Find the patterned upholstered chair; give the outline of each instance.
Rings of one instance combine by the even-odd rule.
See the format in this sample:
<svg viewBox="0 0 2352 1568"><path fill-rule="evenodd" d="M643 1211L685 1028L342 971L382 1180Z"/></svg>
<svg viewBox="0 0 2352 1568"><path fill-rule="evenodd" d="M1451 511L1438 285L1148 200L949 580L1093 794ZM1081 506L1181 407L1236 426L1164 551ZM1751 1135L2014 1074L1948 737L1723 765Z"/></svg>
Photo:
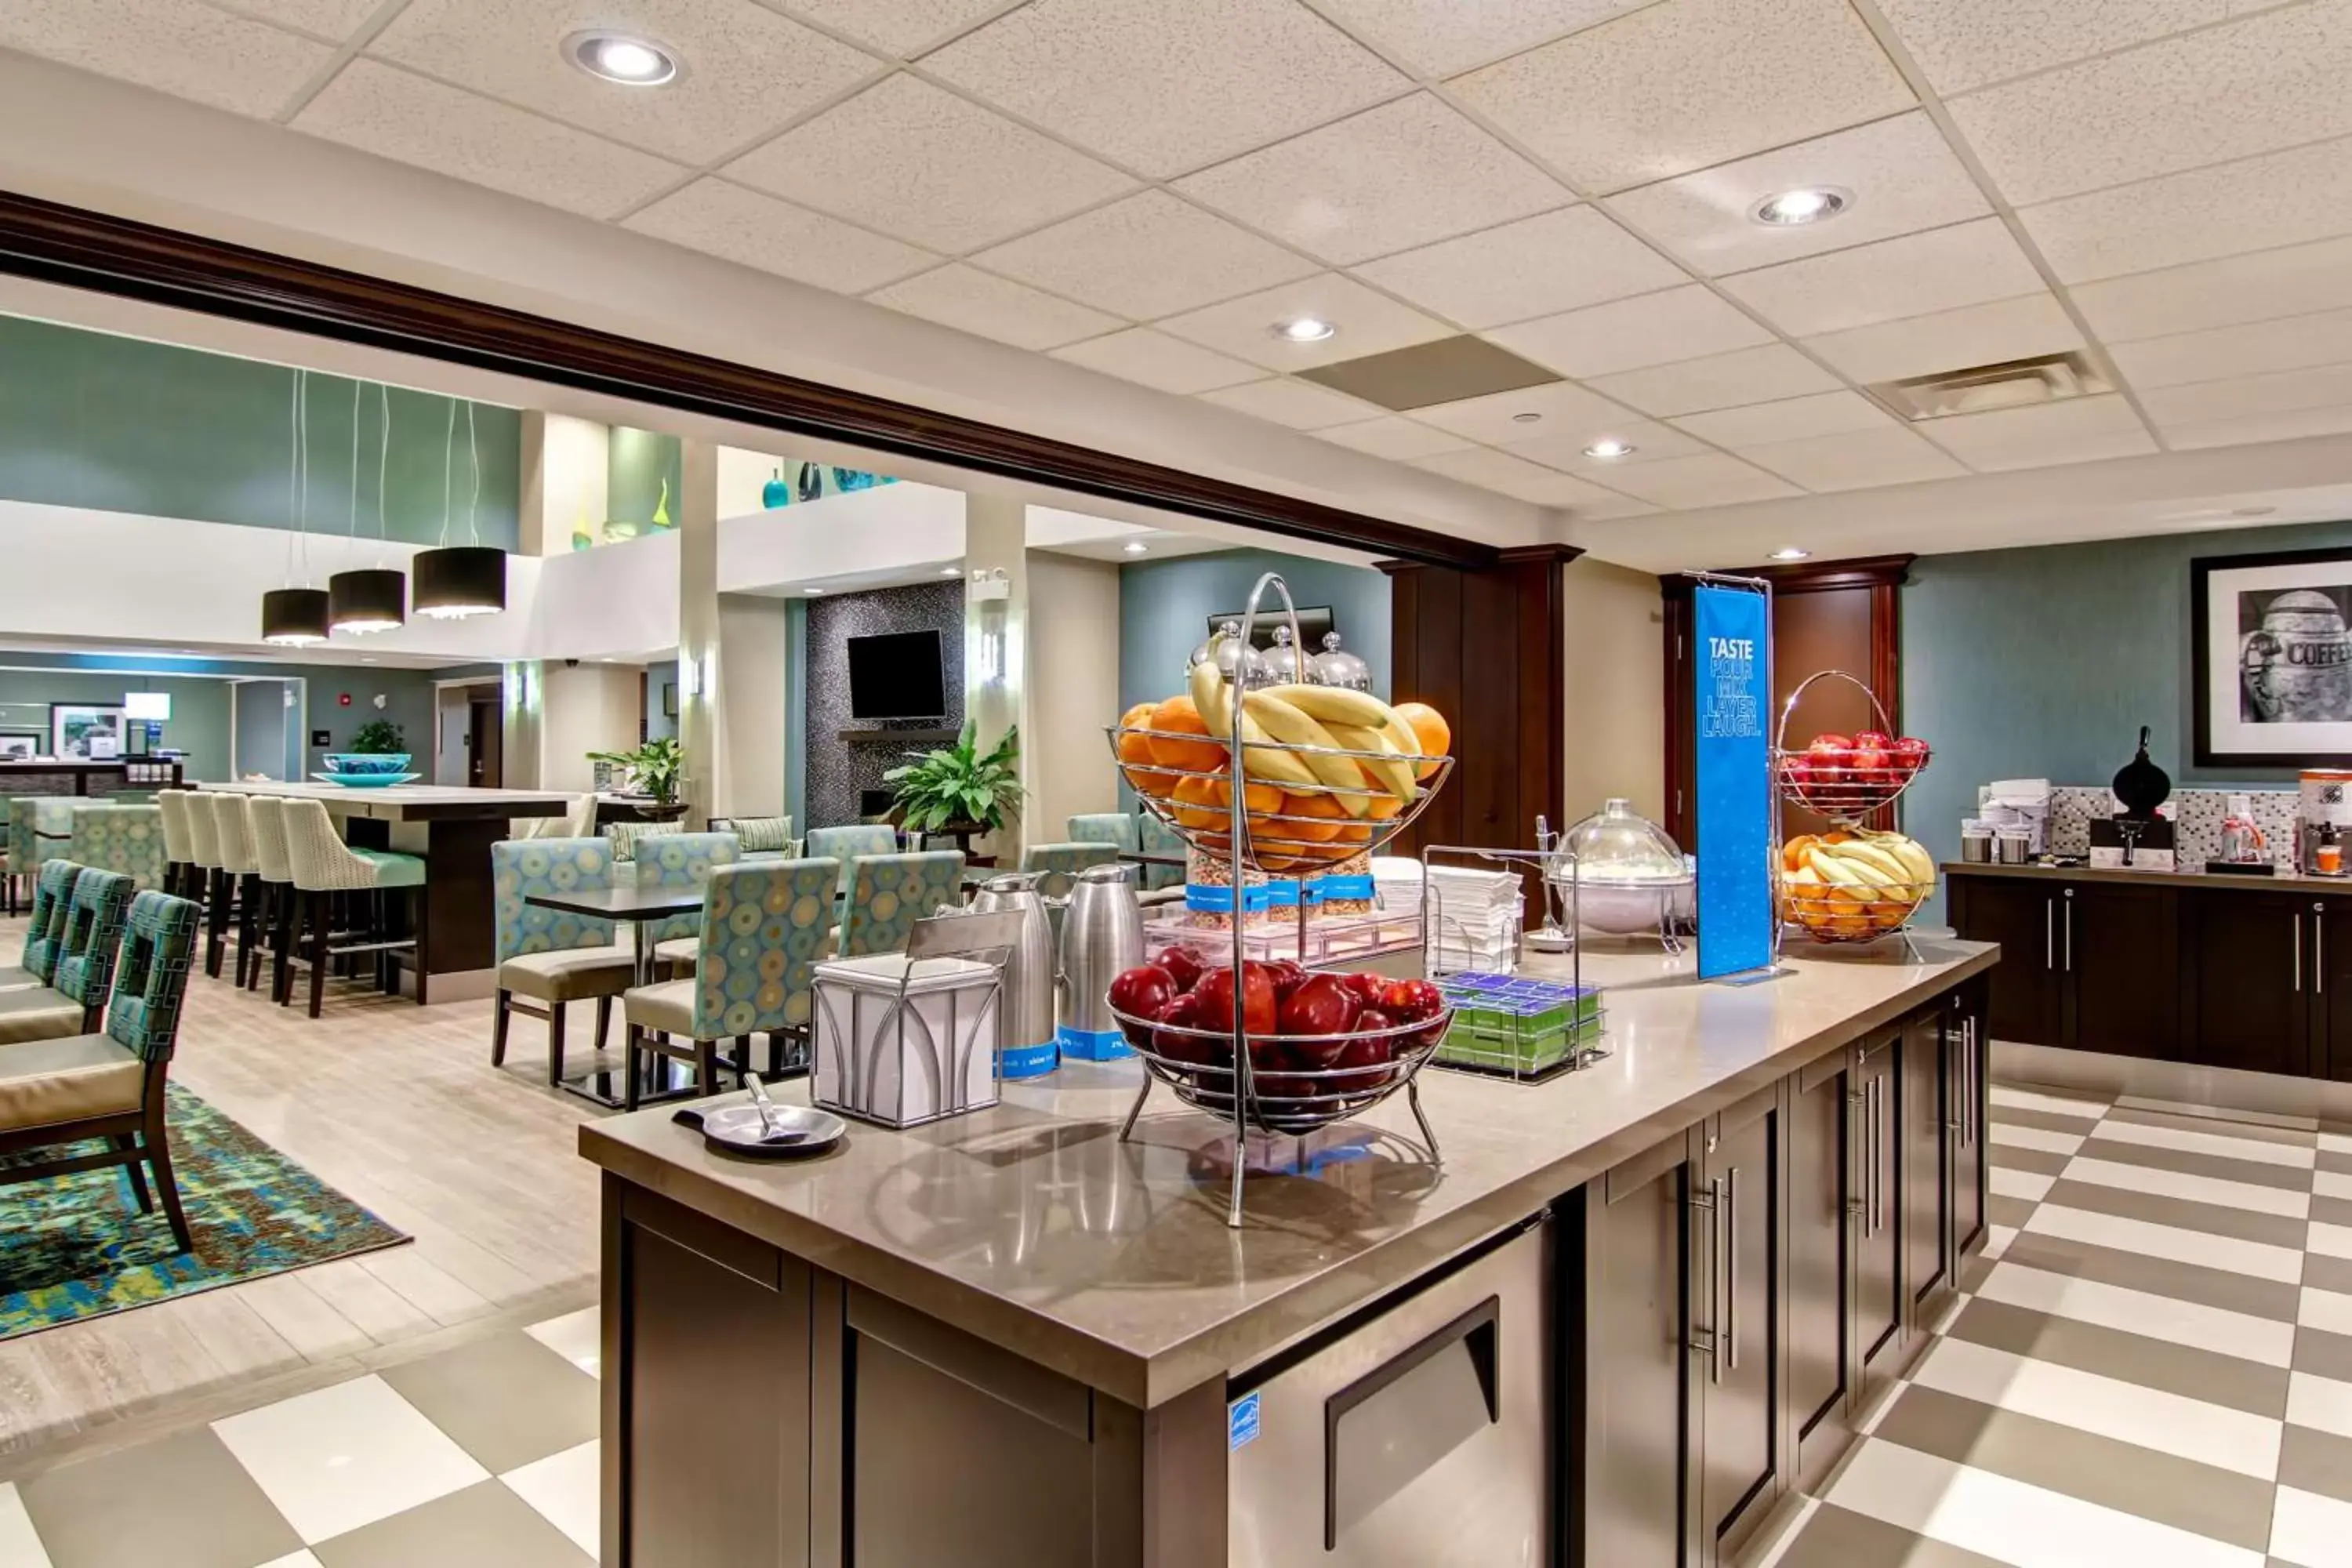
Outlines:
<svg viewBox="0 0 2352 1568"><path fill-rule="evenodd" d="M897 830L887 824L860 824L809 829L803 846L806 857L836 859L841 865L839 893L845 895L850 890L855 863L862 858L894 854L899 850Z"/></svg>
<svg viewBox="0 0 2352 1568"><path fill-rule="evenodd" d="M147 890L131 901L118 969L105 1033L87 1032L0 1048L0 1155L57 1151L50 1158L0 1165L0 1186L119 1165L125 1167L141 1213L153 1212L147 1173L151 1173L179 1251L195 1250L172 1167L167 1133L166 1083L202 915L195 903Z"/></svg>
<svg viewBox="0 0 2352 1568"><path fill-rule="evenodd" d="M188 803L193 791L172 789L158 792L155 802L161 813L164 844L165 866L164 890L177 896L188 896L194 866Z"/></svg>
<svg viewBox="0 0 2352 1568"><path fill-rule="evenodd" d="M615 861L621 863L634 862L640 841L655 837L679 834L685 830L683 821L661 822L615 822L605 825L603 830L612 844Z"/></svg>
<svg viewBox="0 0 2352 1568"><path fill-rule="evenodd" d="M965 858L961 851L947 850L866 856L855 864L848 910L840 929L839 956L853 957L904 951L915 921L932 915L942 906L961 905L963 897L961 880Z"/></svg>
<svg viewBox="0 0 2352 1568"><path fill-rule="evenodd" d="M1072 842L1109 844L1117 851L1133 853L1139 851L1140 840L1138 818L1132 813L1109 813L1072 815L1066 819L1067 837Z"/></svg>
<svg viewBox="0 0 2352 1568"><path fill-rule="evenodd" d="M129 877L81 868L76 876L49 985L0 992L0 1055L19 1043L92 1033L98 1030L112 981L126 916L134 890Z"/></svg>
<svg viewBox="0 0 2352 1568"><path fill-rule="evenodd" d="M1037 873L1039 892L1054 898L1067 898L1077 872L1093 866L1109 863L1117 859L1117 847L1102 842L1071 842L1029 845L1024 848L1020 869L1024 873Z"/></svg>
<svg viewBox="0 0 2352 1568"><path fill-rule="evenodd" d="M163 889L167 860L161 807L154 805L84 805L74 812L69 855L79 864L131 877L137 889Z"/></svg>
<svg viewBox="0 0 2352 1568"><path fill-rule="evenodd" d="M50 984L54 976L57 955L63 938L74 884L82 868L68 860L52 859L36 880L20 966L0 968L0 992Z"/></svg>
<svg viewBox="0 0 2352 1568"><path fill-rule="evenodd" d="M309 1016L316 1019L322 1011L325 972L335 959L345 954L373 953L389 959L422 954L424 944L425 862L417 856L349 847L341 838L323 805L318 800L287 797L281 806L295 892L290 964L309 968ZM387 936L379 929L359 928L356 936L336 941L333 908L337 896L403 889L415 893L410 936ZM427 1001L427 979L419 962L416 975L416 998L420 1005ZM394 970L379 969L379 983L388 989L397 984Z"/></svg>
<svg viewBox="0 0 2352 1568"><path fill-rule="evenodd" d="M497 981L491 1061L502 1066L513 1012L549 1021L549 1083L562 1081L566 1007L572 1002L593 999L596 1005L595 1048L602 1050L609 1029L612 1002L632 984L634 961L631 948L616 944L614 921L556 910L526 901L533 894L600 890L614 885L611 840L600 836L499 842L492 846Z"/></svg>
<svg viewBox="0 0 2352 1568"><path fill-rule="evenodd" d="M625 1104L635 1110L640 1090L639 1053L645 1051L694 1062L699 1094L717 1093L718 1040L732 1038L738 1049L727 1065L740 1078L752 1070L749 1059L751 1036L804 1033L811 1018L814 967L828 940L839 868L827 858L721 865L711 872L698 938L697 970L693 976L629 990L624 999L628 1069Z"/></svg>
<svg viewBox="0 0 2352 1568"><path fill-rule="evenodd" d="M698 889L707 886L715 868L734 863L740 858L739 841L732 833L674 833L641 841L634 866L634 878L638 887L668 889ZM655 926L648 936L656 944L698 939L702 925L698 912L672 918ZM691 961L693 952L663 953L663 957Z"/></svg>
<svg viewBox="0 0 2352 1568"><path fill-rule="evenodd" d="M37 879L41 868L49 858L68 858L76 799L64 796L14 797L10 801L10 861L17 875Z"/></svg>
<svg viewBox="0 0 2352 1568"><path fill-rule="evenodd" d="M1142 885L1146 890L1181 889L1187 878L1182 863L1188 850L1182 839L1171 826L1146 812L1139 818L1141 851L1144 855L1181 862L1172 866L1146 865Z"/></svg>

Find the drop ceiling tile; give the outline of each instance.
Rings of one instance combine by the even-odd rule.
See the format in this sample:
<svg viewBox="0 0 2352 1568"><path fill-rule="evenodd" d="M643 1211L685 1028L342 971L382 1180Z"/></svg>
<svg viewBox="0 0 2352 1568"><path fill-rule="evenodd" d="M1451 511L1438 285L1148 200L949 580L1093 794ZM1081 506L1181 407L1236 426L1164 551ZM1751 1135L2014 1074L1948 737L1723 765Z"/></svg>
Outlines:
<svg viewBox="0 0 2352 1568"><path fill-rule="evenodd" d="M2352 307L2352 238L2337 238L2080 285L2068 290L2075 305L2103 341L2113 342Z"/></svg>
<svg viewBox="0 0 2352 1568"><path fill-rule="evenodd" d="M2030 236L2060 280L2071 284L2352 234L2352 139L2338 140L2025 208L2019 214Z"/></svg>
<svg viewBox="0 0 2352 1568"><path fill-rule="evenodd" d="M2053 4L2050 0L1880 0L1880 8L1939 93L1957 94L1979 86L2144 42L2275 4L2278 0L2132 0L2128 3Z"/></svg>
<svg viewBox="0 0 2352 1568"><path fill-rule="evenodd" d="M1754 308L1789 335L1813 335L2042 291L2042 278L2000 219L1989 217L1723 279L1724 289Z"/></svg>
<svg viewBox="0 0 2352 1568"><path fill-rule="evenodd" d="M1350 360L1453 335L1445 325L1339 274L1323 273L1177 316L1160 323L1169 332L1276 371L1288 371ZM1276 336L1275 324L1307 315L1334 323L1339 331L1323 342L1295 343Z"/></svg>
<svg viewBox="0 0 2352 1568"><path fill-rule="evenodd" d="M322 45L191 0L15 0L0 8L0 45L240 113L264 117L276 113L333 52Z"/></svg>
<svg viewBox="0 0 2352 1568"><path fill-rule="evenodd" d="M1150 189L986 250L971 258L981 266L1137 321L1152 320L1313 274L1316 264L1163 191Z"/></svg>
<svg viewBox="0 0 2352 1568"><path fill-rule="evenodd" d="M838 292L860 293L936 264L930 253L721 180L706 176L630 216L624 226L772 273Z"/></svg>
<svg viewBox="0 0 2352 1568"><path fill-rule="evenodd" d="M2177 334L2113 345L2115 363L2137 391L2241 375L2352 361L2352 310Z"/></svg>
<svg viewBox="0 0 2352 1568"><path fill-rule="evenodd" d="M1260 378L1259 369L1147 328L1135 328L1054 350L1052 356L1175 394L1197 394Z"/></svg>
<svg viewBox="0 0 2352 1568"><path fill-rule="evenodd" d="M688 173L678 165L507 105L362 58L351 62L294 118L293 128L380 155L539 202L602 218L616 217Z"/></svg>
<svg viewBox="0 0 2352 1568"><path fill-rule="evenodd" d="M868 296L875 303L1030 350L1048 349L1116 330L1124 324L1118 318L957 263L902 280Z"/></svg>
<svg viewBox="0 0 2352 1568"><path fill-rule="evenodd" d="M1671 287L1685 280L1685 271L1591 206L1578 206L1542 215L1357 266L1354 273L1418 305L1473 330L1512 322Z"/></svg>
<svg viewBox="0 0 2352 1568"><path fill-rule="evenodd" d="M1997 471L2153 454L2158 447L2123 397L2110 395L1918 422L1914 428L1979 471Z"/></svg>
<svg viewBox="0 0 2352 1568"><path fill-rule="evenodd" d="M1189 176L1176 186L1183 195L1328 261L1348 265L1554 208L1574 198L1558 183L1432 95L1421 92Z"/></svg>
<svg viewBox="0 0 2352 1568"><path fill-rule="evenodd" d="M1889 422L1888 427L1813 437L1745 447L1739 455L1810 490L1822 492L1893 485L1966 476L1969 471L1948 455L1907 429L1895 426Z"/></svg>
<svg viewBox="0 0 2352 1568"><path fill-rule="evenodd" d="M2244 416L2231 419L2164 426L2166 440L2172 448L2181 450L2298 439L2352 432L2352 405Z"/></svg>
<svg viewBox="0 0 2352 1568"><path fill-rule="evenodd" d="M1664 510L1653 504L1626 497L1618 497L1589 506L1579 506L1574 509L1577 519L1587 522L1658 514Z"/></svg>
<svg viewBox="0 0 2352 1568"><path fill-rule="evenodd" d="M2039 293L1804 338L1801 344L1850 379L1864 384L2077 350L2084 346L2084 340L2053 294Z"/></svg>
<svg viewBox="0 0 2352 1568"><path fill-rule="evenodd" d="M927 57L928 69L987 100L1155 178L1173 176L1284 139L1402 91L1409 79L1293 0L1034 0Z"/></svg>
<svg viewBox="0 0 2352 1568"><path fill-rule="evenodd" d="M1895 427L1895 419L1871 400L1853 391L1837 391L1683 416L1675 421L1679 427L1715 445L1737 448Z"/></svg>
<svg viewBox="0 0 2352 1568"><path fill-rule="evenodd" d="M1708 451L1706 445L1672 426L1635 416L1621 415L1606 421L1594 421L1580 431L1559 429L1529 440L1514 440L1500 447L1509 453L1567 472L1581 475L1606 485L1612 473L1633 465ZM1604 458L1589 456L1585 448L1609 438L1630 445L1634 450L1622 456Z"/></svg>
<svg viewBox="0 0 2352 1568"><path fill-rule="evenodd" d="M1588 192L1611 192L1661 180L1908 109L1914 97L1846 0L1666 0L1456 79L1458 95Z"/></svg>
<svg viewBox="0 0 2352 1568"><path fill-rule="evenodd" d="M1584 378L1773 342L1772 332L1702 285L1688 285L1491 331L1483 335L1537 363L1566 374Z"/></svg>
<svg viewBox="0 0 2352 1568"><path fill-rule="evenodd" d="M1650 2L1646 0L1483 0L1467 6L1459 0L1326 0L1323 8L1344 25L1370 38L1423 75L1442 78L1567 35Z"/></svg>
<svg viewBox="0 0 2352 1568"><path fill-rule="evenodd" d="M1308 431L1367 421L1381 413L1374 405L1313 384L1286 377L1275 377L1203 395L1203 400L1277 424Z"/></svg>
<svg viewBox="0 0 2352 1568"><path fill-rule="evenodd" d="M1128 176L1026 128L905 73L890 77L737 160L725 170L729 177L933 248L957 253L992 243L1114 195L1134 184Z"/></svg>
<svg viewBox="0 0 2352 1568"><path fill-rule="evenodd" d="M1613 493L1570 476L1490 448L1475 447L1412 460L1413 466L1536 504L1561 506L1593 503L1615 499Z"/></svg>
<svg viewBox="0 0 2352 1568"><path fill-rule="evenodd" d="M1003 7L1004 0L789 0L790 7L808 18L901 58L911 58L947 35L962 28Z"/></svg>
<svg viewBox="0 0 2352 1568"><path fill-rule="evenodd" d="M2352 363L2326 365L2201 382L2145 392L2140 400L2150 420L2168 432L2178 426L2301 412L2308 409L2352 406Z"/></svg>
<svg viewBox="0 0 2352 1568"><path fill-rule="evenodd" d="M2062 68L1951 100L1949 111L1993 180L2012 203L2021 205L2352 133L2352 97L2342 87L2352 69L2352 5L2317 0Z"/></svg>
<svg viewBox="0 0 2352 1568"><path fill-rule="evenodd" d="M228 9L338 42L346 38L381 7L382 0L214 0Z"/></svg>
<svg viewBox="0 0 2352 1568"><path fill-rule="evenodd" d="M1772 344L1594 377L1589 384L1597 391L1661 418L1838 389L1838 379L1784 343Z"/></svg>
<svg viewBox="0 0 2352 1568"><path fill-rule="evenodd" d="M1687 509L1780 498L1802 494L1796 487L1740 459L1717 452L1629 466L1613 473L1610 485L1643 500L1672 509Z"/></svg>
<svg viewBox="0 0 2352 1568"><path fill-rule="evenodd" d="M1632 416L1622 406L1571 383L1558 382L1415 409L1413 417L1474 440L1493 445L1533 440L1542 437L1578 437L1589 442L1613 432L1612 427L1632 422Z"/></svg>
<svg viewBox="0 0 2352 1568"><path fill-rule="evenodd" d="M1915 111L1619 195L1606 204L1699 271L1710 276L1747 270L1985 216L1991 206L1927 114ZM1780 193L1807 186L1828 186L1853 193L1850 208L1830 220L1790 226L1762 225L1750 215L1764 200Z"/></svg>
<svg viewBox="0 0 2352 1568"><path fill-rule="evenodd" d="M1319 438L1380 457L1402 461L1466 448L1474 444L1463 438L1400 416L1386 416L1376 419L1315 431Z"/></svg>
<svg viewBox="0 0 2352 1568"><path fill-rule="evenodd" d="M411 0L368 46L368 53L683 163L709 164L884 68L880 61L749 0L631 0L628 25L676 49L687 68L677 81L657 89L635 89L599 80L565 59L561 42L583 25L578 0Z"/></svg>

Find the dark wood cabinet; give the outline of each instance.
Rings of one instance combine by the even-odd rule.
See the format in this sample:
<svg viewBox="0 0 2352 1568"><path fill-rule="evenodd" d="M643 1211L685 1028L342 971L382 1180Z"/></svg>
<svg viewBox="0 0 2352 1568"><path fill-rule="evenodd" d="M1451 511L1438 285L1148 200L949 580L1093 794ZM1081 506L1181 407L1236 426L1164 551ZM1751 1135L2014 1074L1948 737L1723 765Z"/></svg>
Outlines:
<svg viewBox="0 0 2352 1568"><path fill-rule="evenodd" d="M2180 1050L2179 894L2170 887L2083 881L2058 889L2057 940L2063 1043L2083 1049L2176 1059Z"/></svg>
<svg viewBox="0 0 2352 1568"><path fill-rule="evenodd" d="M1897 1219L1905 1261L1905 1278L1915 1314L1936 1295L1951 1290L1955 1266L1952 1225L1954 1194L1946 1160L1946 1145L1951 1134L1944 1016L1940 1012L1914 1019L1901 1030L1898 1110L1901 1212Z"/></svg>
<svg viewBox="0 0 2352 1568"><path fill-rule="evenodd" d="M2315 950L2312 960L2320 1021L2315 1032L2315 1072L2337 1081L2352 1081L2352 900L2313 900L2312 928Z"/></svg>
<svg viewBox="0 0 2352 1568"><path fill-rule="evenodd" d="M2186 900L2183 939L2188 997L2183 1012L2189 1059L2201 1065L2297 1076L2312 1070L2312 1001L2316 970L2311 899L2284 891L2219 890L2197 893Z"/></svg>
<svg viewBox="0 0 2352 1568"><path fill-rule="evenodd" d="M1777 1210L1783 1189L1784 1112L1780 1086L1770 1086L1723 1112L1705 1126L1699 1173L1703 1186L1696 1215L1706 1228L1701 1239L1707 1306L1701 1342L1706 1367L1699 1395L1702 1427L1697 1461L1702 1552L1707 1563L1729 1562L1780 1492L1783 1434L1778 1405L1781 1248Z"/></svg>
<svg viewBox="0 0 2352 1568"><path fill-rule="evenodd" d="M1899 1225L1903 1169L1899 1131L1903 1037L1894 1028L1865 1041L1860 1048L1853 1086L1854 1133L1859 1210L1854 1246L1854 1333L1860 1374L1856 1383L1856 1397L1866 1402L1899 1367L1906 1312Z"/></svg>
<svg viewBox="0 0 2352 1568"><path fill-rule="evenodd" d="M1978 979L1947 1000L1943 1019L1944 1081L1948 1111L1946 1120L1950 1247L1955 1289L1960 1260L1980 1245L1987 1222L1990 1164L1984 1145L1988 1102L1985 1013L1986 984Z"/></svg>
<svg viewBox="0 0 2352 1568"><path fill-rule="evenodd" d="M1843 1049L1799 1073L1791 1088L1787 1132L1787 1387L1797 1485L1809 1488L1822 1481L1851 1440L1853 1378L1857 1371L1852 1306L1854 1227L1860 1194L1855 1107L1849 1103L1855 1053Z"/></svg>
<svg viewBox="0 0 2352 1568"><path fill-rule="evenodd" d="M1948 894L1954 928L1966 939L1997 943L2002 954L1990 977L1989 1026L1993 1037L2031 1045L2063 1044L2058 980L2057 906L2060 886L2053 880L1960 875L1950 879Z"/></svg>

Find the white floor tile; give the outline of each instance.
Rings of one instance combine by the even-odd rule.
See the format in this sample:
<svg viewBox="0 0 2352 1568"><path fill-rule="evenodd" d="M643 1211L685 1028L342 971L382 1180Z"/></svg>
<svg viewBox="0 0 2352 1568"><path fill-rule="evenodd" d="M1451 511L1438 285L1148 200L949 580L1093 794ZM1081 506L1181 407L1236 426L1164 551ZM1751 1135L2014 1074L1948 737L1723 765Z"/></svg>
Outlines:
<svg viewBox="0 0 2352 1568"><path fill-rule="evenodd" d="M214 1430L306 1542L313 1544L487 1479L488 1472L379 1377L370 1375L214 1423Z"/></svg>
<svg viewBox="0 0 2352 1568"><path fill-rule="evenodd" d="M2302 1219L2309 1216L2311 1197L2306 1193L2143 1165L2105 1161L2085 1153L2069 1163L2062 1178L2268 1215Z"/></svg>
<svg viewBox="0 0 2352 1568"><path fill-rule="evenodd" d="M2309 1568L2343 1568L2352 1562L2352 1504L2282 1485L2275 1493L2269 1553L2278 1560Z"/></svg>
<svg viewBox="0 0 2352 1568"><path fill-rule="evenodd" d="M1988 1089L1990 1104L2004 1108L2034 1110L2095 1121L2104 1116L2108 1108L2105 1102L2073 1098L2052 1093L1991 1084Z"/></svg>
<svg viewBox="0 0 2352 1568"><path fill-rule="evenodd" d="M1937 1541L2021 1568L2084 1568L2089 1564L2132 1564L2136 1568L2264 1568L2263 1554L1881 1440L1870 1440L1854 1452L1825 1500Z"/></svg>
<svg viewBox="0 0 2352 1568"><path fill-rule="evenodd" d="M2084 1141L2084 1135L1995 1121L1988 1122L1989 1140L1996 1144L2071 1155L2076 1152Z"/></svg>
<svg viewBox="0 0 2352 1568"><path fill-rule="evenodd" d="M598 1374L601 1358L601 1315L599 1308L592 1307L529 1327L527 1333L593 1376Z"/></svg>
<svg viewBox="0 0 2352 1568"><path fill-rule="evenodd" d="M2326 1431L2345 1436L2352 1436L2352 1383L2347 1383L2297 1370L2291 1374L2285 1420L2294 1425Z"/></svg>
<svg viewBox="0 0 2352 1568"><path fill-rule="evenodd" d="M0 1568L52 1568L51 1562L27 1514L16 1483L0 1483Z"/></svg>
<svg viewBox="0 0 2352 1568"><path fill-rule="evenodd" d="M2018 1233L2016 1227L1988 1224L1986 1227L1986 1241L1979 1256L1986 1261L1998 1261L2005 1253L2009 1246Z"/></svg>
<svg viewBox="0 0 2352 1568"><path fill-rule="evenodd" d="M2352 1200L2352 1173L2324 1170L2315 1172L2314 1191L2315 1195Z"/></svg>
<svg viewBox="0 0 2352 1568"><path fill-rule="evenodd" d="M1980 1298L2059 1317L2281 1367L2292 1365L2295 1325L2089 1279L2002 1262L1990 1271L1974 1292Z"/></svg>
<svg viewBox="0 0 2352 1568"><path fill-rule="evenodd" d="M2025 1230L2113 1249L2166 1258L2178 1262L2241 1273L2290 1284L2300 1284L2305 1255L2300 1250L2045 1203L2028 1218Z"/></svg>
<svg viewBox="0 0 2352 1568"><path fill-rule="evenodd" d="M2352 1153L2352 1136L2322 1131L2317 1134L2318 1149L2329 1152L2342 1153Z"/></svg>
<svg viewBox="0 0 2352 1568"><path fill-rule="evenodd" d="M2283 1429L2270 1418L1965 1341L1948 1339L1937 1342L1909 1374L1913 1383L1983 1404L2265 1480L2275 1479Z"/></svg>
<svg viewBox="0 0 2352 1568"><path fill-rule="evenodd" d="M1796 1505L1780 1527L1776 1536L1747 1564L1745 1568L1776 1568L1822 1504L1816 1498L1800 1496Z"/></svg>
<svg viewBox="0 0 2352 1568"><path fill-rule="evenodd" d="M2314 1221L2309 1226L2307 1247L2309 1252L2341 1258L2352 1258L2352 1228L2325 1222Z"/></svg>
<svg viewBox="0 0 2352 1568"><path fill-rule="evenodd" d="M593 1558L598 1554L601 1522L599 1443L593 1439L502 1475L501 1480Z"/></svg>
<svg viewBox="0 0 2352 1568"><path fill-rule="evenodd" d="M2110 1120L2102 1122L2091 1135L2094 1141L2110 1140L2280 1166L2311 1169L2316 1164L2315 1148L2133 1121Z"/></svg>
<svg viewBox="0 0 2352 1568"><path fill-rule="evenodd" d="M2352 1296L2307 1286L2302 1288L2297 1318L2298 1323L2330 1332L2352 1336Z"/></svg>
<svg viewBox="0 0 2352 1568"><path fill-rule="evenodd" d="M262 1565L262 1568L322 1568L314 1553L306 1549Z"/></svg>
<svg viewBox="0 0 2352 1568"><path fill-rule="evenodd" d="M1990 1192L1995 1194L2033 1202L2042 1201L2056 1179L2053 1176L1995 1163L1989 1173Z"/></svg>

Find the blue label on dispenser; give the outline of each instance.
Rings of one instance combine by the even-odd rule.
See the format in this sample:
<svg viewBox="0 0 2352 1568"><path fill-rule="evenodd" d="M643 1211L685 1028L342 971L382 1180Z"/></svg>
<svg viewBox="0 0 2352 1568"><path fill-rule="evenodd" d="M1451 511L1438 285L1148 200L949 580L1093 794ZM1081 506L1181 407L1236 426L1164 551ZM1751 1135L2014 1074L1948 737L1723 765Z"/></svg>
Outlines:
<svg viewBox="0 0 2352 1568"><path fill-rule="evenodd" d="M1300 883L1293 878L1242 888L1241 900L1244 912L1260 912L1272 908L1297 906L1301 897ZM1187 884L1185 900L1187 910L1209 912L1230 912L1234 907L1234 889L1218 885Z"/></svg>
<svg viewBox="0 0 2352 1568"><path fill-rule="evenodd" d="M1261 1430L1262 1394L1255 1390L1229 1405L1229 1451L1238 1450L1257 1439Z"/></svg>
<svg viewBox="0 0 2352 1568"><path fill-rule="evenodd" d="M999 1047L1000 1078L1006 1079L1018 1079L1043 1076L1055 1070L1059 1066L1056 1042L1051 1040L1033 1045Z"/></svg>
<svg viewBox="0 0 2352 1568"><path fill-rule="evenodd" d="M1328 876L1315 879L1308 884L1307 891L1311 901L1343 900L1369 900L1376 895L1374 879L1368 875L1352 876Z"/></svg>
<svg viewBox="0 0 2352 1568"><path fill-rule="evenodd" d="M1065 1058L1091 1061L1111 1061L1133 1057L1134 1052L1120 1030L1087 1031L1063 1025L1057 1029L1057 1044L1060 1055Z"/></svg>
<svg viewBox="0 0 2352 1568"><path fill-rule="evenodd" d="M1769 600L1760 593L1701 584L1694 588L1695 752L1697 880L1698 975L1708 978L1764 968L1772 963L1772 910L1769 884L1770 776L1765 714L1771 692Z"/></svg>

